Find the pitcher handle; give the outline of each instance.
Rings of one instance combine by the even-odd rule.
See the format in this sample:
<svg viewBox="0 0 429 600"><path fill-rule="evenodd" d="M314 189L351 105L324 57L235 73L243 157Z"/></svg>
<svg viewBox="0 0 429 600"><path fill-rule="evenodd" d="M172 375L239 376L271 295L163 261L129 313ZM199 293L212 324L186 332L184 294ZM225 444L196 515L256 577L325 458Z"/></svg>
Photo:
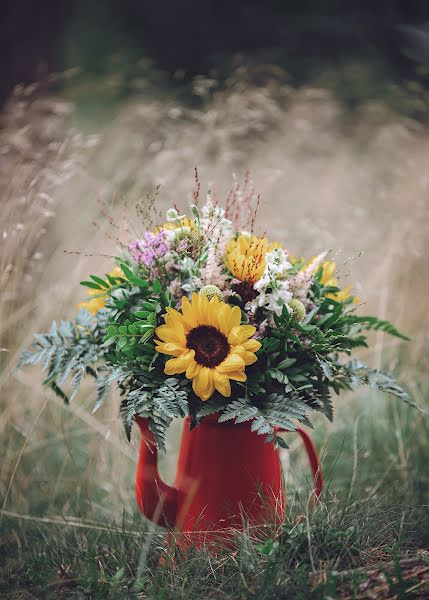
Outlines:
<svg viewBox="0 0 429 600"><path fill-rule="evenodd" d="M158 470L158 452L153 432L149 428L149 420L138 416L134 417L140 429L141 435L140 449L136 475L135 486L136 497L139 508L147 518L164 527L169 527L174 526L177 516L177 508L178 500L176 488L167 484L162 480Z"/></svg>
<svg viewBox="0 0 429 600"><path fill-rule="evenodd" d="M303 441L310 464L313 476L313 490L316 500L319 500L324 484L321 466L315 446L311 438L307 432L301 428L297 428L296 431L300 436ZM278 427L276 431L290 432L290 430Z"/></svg>

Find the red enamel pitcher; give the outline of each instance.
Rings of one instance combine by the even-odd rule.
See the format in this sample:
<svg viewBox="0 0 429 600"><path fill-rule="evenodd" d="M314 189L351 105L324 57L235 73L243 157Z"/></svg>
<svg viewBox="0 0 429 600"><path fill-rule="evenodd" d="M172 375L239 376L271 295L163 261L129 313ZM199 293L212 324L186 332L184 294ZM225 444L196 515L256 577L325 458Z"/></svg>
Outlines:
<svg viewBox="0 0 429 600"><path fill-rule="evenodd" d="M233 529L242 529L245 522L255 525L281 523L285 513L285 493L279 455L273 444L265 442L265 437L252 432L250 422L235 424L231 422L218 423L218 414L205 417L199 426L190 431L190 417L185 419L174 486L170 486L163 482L159 474L157 464L157 451L153 434L150 430L146 419L135 417L141 432L141 443L136 478L136 497L139 508L147 518L165 527L174 527L180 531L199 535L196 544L212 539L221 532ZM314 491L316 498L321 494L323 483L319 461L312 441L304 430L297 429L306 447L314 477Z"/></svg>

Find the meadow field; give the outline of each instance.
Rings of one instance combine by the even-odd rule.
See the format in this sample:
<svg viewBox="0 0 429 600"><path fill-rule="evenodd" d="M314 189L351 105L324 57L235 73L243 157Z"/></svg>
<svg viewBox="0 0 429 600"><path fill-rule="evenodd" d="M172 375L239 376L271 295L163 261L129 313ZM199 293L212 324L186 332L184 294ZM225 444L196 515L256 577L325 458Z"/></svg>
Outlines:
<svg viewBox="0 0 429 600"><path fill-rule="evenodd" d="M114 392L95 415L89 386L68 406L42 386L43 374L37 369L16 370L16 363L35 331L45 331L53 320L72 318L86 291L78 283L90 273L108 273L120 243L128 243L146 228L140 208L160 185L156 206L162 214L169 206L185 207L193 190L195 166L204 189L212 189L220 199L248 172L261 201L255 230L281 242L295 255L309 257L327 248L339 266L342 285L352 284L362 306L358 310L390 320L412 340L407 343L378 332L371 337L371 348L359 354L369 364L393 372L423 411L429 410L428 338L429 250L429 129L423 118L384 100L361 99L353 108L340 100L325 83L292 88L281 68L241 67L224 83L197 77L188 98L145 75L135 82L135 92L123 99L114 94L119 81L112 76L94 84L65 79L60 93L35 86L18 88L0 115L0 453L0 551L1 563L0 596L12 600L36 598L132 598L157 600L187 598L429 598L429 423L427 414L375 390L362 388L336 399L334 423L316 417L312 434L322 457L327 489L315 510L310 505L311 480L304 449L291 432L285 436L291 449L282 451L288 499L288 517L274 538L248 531L237 536L237 549L213 556L204 550L192 550L185 560L173 561L174 543L166 548L163 532L150 526L136 509L133 485L139 441L136 431L128 444L118 414L119 398ZM169 435L168 451L160 467L170 482L174 475L181 423L176 423ZM428 106L427 92L409 90L416 107ZM392 84L386 96L399 97L402 92ZM86 100L97 95L95 106Z"/></svg>

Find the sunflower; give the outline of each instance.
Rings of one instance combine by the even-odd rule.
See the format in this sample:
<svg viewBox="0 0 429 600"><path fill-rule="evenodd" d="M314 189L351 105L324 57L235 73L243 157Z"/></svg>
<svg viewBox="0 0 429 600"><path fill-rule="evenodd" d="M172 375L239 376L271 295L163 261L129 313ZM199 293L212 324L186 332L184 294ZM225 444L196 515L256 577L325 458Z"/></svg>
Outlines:
<svg viewBox="0 0 429 600"><path fill-rule="evenodd" d="M105 302L108 295L108 289L101 290L91 289L87 291L87 296L91 296L89 300L82 302L77 305L78 309L83 308L96 315L99 310L105 308L106 302ZM125 277L122 271L119 267L115 267L112 271L108 272L110 277ZM111 288L109 281L105 282L109 284Z"/></svg>
<svg viewBox="0 0 429 600"><path fill-rule="evenodd" d="M227 246L226 251L226 259L228 267L233 276L243 282L249 283L252 285L258 281L262 276L266 267L265 257L266 253L280 247L280 244L274 243L269 244L267 238L260 238L254 235L246 236L241 234L237 238L230 241Z"/></svg>
<svg viewBox="0 0 429 600"><path fill-rule="evenodd" d="M242 382L246 380L245 367L255 362L257 358L254 353L261 347L261 343L251 338L256 330L254 326L241 324L241 311L239 307L226 304L215 295L210 301L206 295L194 293L190 302L186 297L182 298L182 313L168 307L164 318L165 323L154 330L159 339L155 339L156 348L158 352L175 357L166 361L164 372L168 375L185 373L186 377L192 380L193 391L202 400L208 400L216 390L225 397L231 397L230 379Z"/></svg>

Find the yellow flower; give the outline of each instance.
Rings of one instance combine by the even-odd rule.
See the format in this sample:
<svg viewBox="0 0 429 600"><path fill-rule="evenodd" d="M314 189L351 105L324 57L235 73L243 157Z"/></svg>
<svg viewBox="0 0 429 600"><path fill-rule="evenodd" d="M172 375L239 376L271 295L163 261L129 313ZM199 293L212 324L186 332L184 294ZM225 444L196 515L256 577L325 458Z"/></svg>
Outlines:
<svg viewBox="0 0 429 600"><path fill-rule="evenodd" d="M320 281L321 284L326 287L338 287L339 283L338 279L334 275L336 269L336 265L335 261L324 261L321 266L322 271L322 275ZM340 291L335 293L329 293L325 296L338 302L345 302L350 296L351 285L347 287ZM353 300L354 303L358 303L358 298L354 297Z"/></svg>
<svg viewBox="0 0 429 600"><path fill-rule="evenodd" d="M77 305L78 309L84 308L93 314L96 315L99 310L104 308L106 304L106 298L108 294L107 289L101 290L91 289L87 291L87 296L90 296L90 299L82 302ZM109 272L109 276L114 277L125 277L122 271L119 267L115 267L114 269ZM106 283L111 287L107 279Z"/></svg>
<svg viewBox="0 0 429 600"><path fill-rule="evenodd" d="M155 227L155 233L157 233L161 230L174 230L181 229L185 232L191 231L197 228L195 220L191 219L187 217L183 217L179 222L168 221L159 227Z"/></svg>
<svg viewBox="0 0 429 600"><path fill-rule="evenodd" d="M336 262L327 260L323 262L321 266L322 271L322 275L320 281L321 284L326 287L337 287L339 281L334 276L336 268Z"/></svg>
<svg viewBox="0 0 429 600"><path fill-rule="evenodd" d="M244 368L258 360L254 353L262 346L260 342L250 338L254 335L256 328L250 325L241 325L241 311L239 307L226 304L215 296L210 300L204 295L194 293L190 302L185 296L182 300L182 313L169 307L164 317L165 323L155 330L157 337L155 341L157 351L174 357L166 362L164 372L168 375L185 373L186 377L191 380L194 393L202 400L208 400L216 390L225 397L231 397L230 380L245 382Z"/></svg>
<svg viewBox="0 0 429 600"><path fill-rule="evenodd" d="M351 286L347 286L347 287L340 291L334 294L327 294L326 297L330 298L337 301L338 302L345 302L350 296L350 290L352 289ZM358 303L359 301L357 297L353 297L353 301L354 303Z"/></svg>
<svg viewBox="0 0 429 600"><path fill-rule="evenodd" d="M239 235L237 239L234 239L229 242L226 249L226 259L228 268L234 276L241 281L245 281L253 284L261 278L264 272L266 264L265 259L266 253L280 247L280 244L274 243L268 244L267 238L260 238L254 235L249 236Z"/></svg>

